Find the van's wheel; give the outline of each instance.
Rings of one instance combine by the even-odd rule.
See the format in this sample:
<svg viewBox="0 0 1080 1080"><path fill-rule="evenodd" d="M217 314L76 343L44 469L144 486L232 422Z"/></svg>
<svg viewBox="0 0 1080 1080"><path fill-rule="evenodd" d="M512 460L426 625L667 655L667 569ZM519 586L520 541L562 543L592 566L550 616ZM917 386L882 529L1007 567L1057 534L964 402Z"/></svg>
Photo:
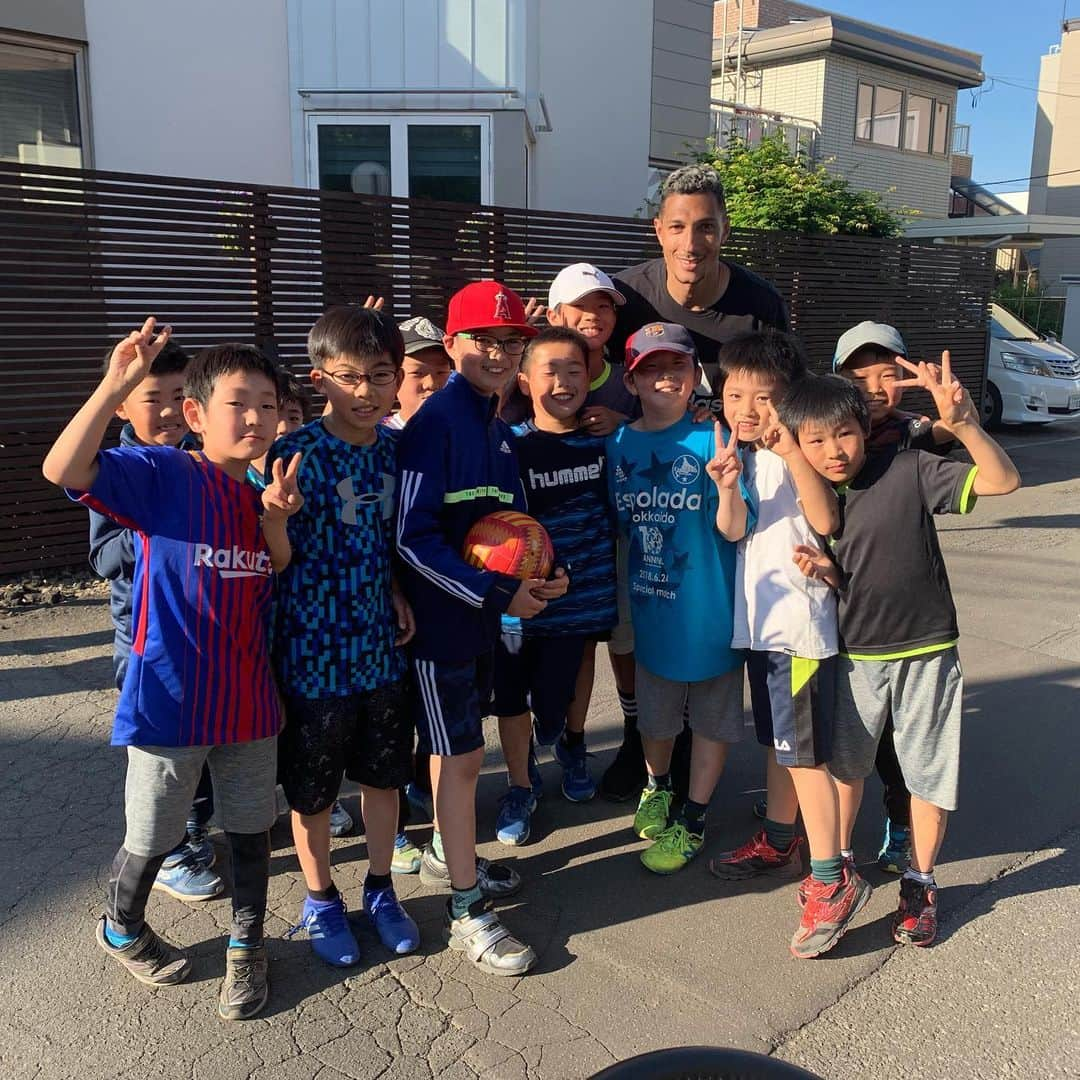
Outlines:
<svg viewBox="0 0 1080 1080"><path fill-rule="evenodd" d="M995 385L987 381L982 406L982 418L983 426L989 430L998 430L1002 425L1002 414L1003 408L1001 396Z"/></svg>

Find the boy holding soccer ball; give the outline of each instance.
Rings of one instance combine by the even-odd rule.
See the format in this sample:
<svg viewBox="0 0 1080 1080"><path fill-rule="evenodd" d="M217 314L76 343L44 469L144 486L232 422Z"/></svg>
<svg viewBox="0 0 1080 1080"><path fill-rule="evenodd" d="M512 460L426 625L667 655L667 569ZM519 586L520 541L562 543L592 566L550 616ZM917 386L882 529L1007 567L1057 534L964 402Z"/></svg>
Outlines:
<svg viewBox="0 0 1080 1080"><path fill-rule="evenodd" d="M532 733L541 745L553 745L553 754L563 769L562 791L570 801L588 801L596 792L586 759L583 710L575 718L568 714L587 643L608 636L618 620L616 604L614 523L608 504L604 438L581 426L580 415L589 387L589 343L580 332L566 327L545 329L528 343L517 378L520 390L532 403L533 419L514 428L516 453L529 511L549 531L557 563L573 572L574 588L527 622L504 619L494 672L494 707L508 771L508 790L501 800L496 829L498 841L512 846L526 842L537 797L529 771Z"/></svg>
<svg viewBox="0 0 1080 1080"><path fill-rule="evenodd" d="M491 908L491 899L516 893L521 881L513 871L477 858L475 797L484 744L482 722L490 699L492 656L502 614L530 619L567 590L565 573L550 580L519 580L467 564L461 551L471 525L497 510L525 509L511 429L495 416L499 393L516 368L527 341L538 333L528 322L520 296L495 281L481 281L466 286L450 299L444 344L456 368L443 390L432 396L402 432L398 453L399 484L398 547L403 567L402 585L416 615L417 631L413 644L419 747L441 759L434 783L436 834L420 868L423 883L450 888L445 934L450 948L464 952L479 969L501 975L521 975L536 963L534 950L511 935Z"/></svg>

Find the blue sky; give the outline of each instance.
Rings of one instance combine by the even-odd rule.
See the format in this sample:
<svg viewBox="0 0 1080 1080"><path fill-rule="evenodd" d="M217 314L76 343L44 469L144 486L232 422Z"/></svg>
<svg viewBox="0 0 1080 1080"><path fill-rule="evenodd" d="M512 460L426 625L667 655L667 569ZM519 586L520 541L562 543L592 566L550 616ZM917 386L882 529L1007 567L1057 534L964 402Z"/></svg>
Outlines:
<svg viewBox="0 0 1080 1080"><path fill-rule="evenodd" d="M1036 97L1035 92L998 82L991 87L991 75L1037 87L1040 57L1059 42L1063 0L1025 0L1020 4L998 0L982 0L978 3L954 3L947 0L908 0L900 5L864 0L809 0L819 7L979 53L983 58L982 68L987 78L973 106L973 91L959 91L957 122L972 124L971 147L974 157L973 179L984 182L1029 176ZM1080 0L1067 0L1067 17L1080 17ZM997 187L998 191L1026 188L1026 182L1007 187Z"/></svg>

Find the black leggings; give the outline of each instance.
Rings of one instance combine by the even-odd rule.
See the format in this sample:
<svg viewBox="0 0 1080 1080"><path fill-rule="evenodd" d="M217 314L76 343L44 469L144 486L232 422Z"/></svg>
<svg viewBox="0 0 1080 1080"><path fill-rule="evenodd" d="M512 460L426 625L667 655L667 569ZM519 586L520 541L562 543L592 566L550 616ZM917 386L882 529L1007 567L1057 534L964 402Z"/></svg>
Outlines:
<svg viewBox="0 0 1080 1080"><path fill-rule="evenodd" d="M227 832L232 864L232 900L233 914L232 939L247 944L258 944L262 939L266 907L271 847L268 832L245 834ZM143 928L146 905L156 876L166 856L162 854L150 857L136 855L121 847L114 858L110 872L107 900L107 914L110 926L126 935L137 935Z"/></svg>
<svg viewBox="0 0 1080 1080"><path fill-rule="evenodd" d="M886 724L879 744L875 761L875 766L884 786L883 801L889 820L896 828L910 829L910 795L895 750L893 725L890 718Z"/></svg>

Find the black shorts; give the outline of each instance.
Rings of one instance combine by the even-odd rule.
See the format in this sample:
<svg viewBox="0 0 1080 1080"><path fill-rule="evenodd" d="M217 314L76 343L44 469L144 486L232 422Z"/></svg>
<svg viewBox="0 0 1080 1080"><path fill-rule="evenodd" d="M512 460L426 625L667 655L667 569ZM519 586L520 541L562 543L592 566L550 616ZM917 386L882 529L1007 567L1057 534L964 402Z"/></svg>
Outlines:
<svg viewBox="0 0 1080 1080"><path fill-rule="evenodd" d="M504 633L496 647L495 659L493 712L497 717L508 717L533 712L536 740L543 745L550 745L556 741L565 727L567 710L573 700L577 680L588 636L536 636L517 633Z"/></svg>
<svg viewBox="0 0 1080 1080"><path fill-rule="evenodd" d="M775 749L777 764L786 767L809 767L829 763L832 758L834 721L836 704L836 680L837 660L835 656L820 660L807 659L777 652L749 651L747 655L747 674L758 743Z"/></svg>
<svg viewBox="0 0 1080 1080"><path fill-rule="evenodd" d="M483 719L491 713L492 652L461 663L415 659L413 663L416 700L415 709L418 748L421 752L439 756L455 756L467 754L484 746Z"/></svg>
<svg viewBox="0 0 1080 1080"><path fill-rule="evenodd" d="M339 792L343 777L376 789L393 789L408 783L412 776L413 718L407 684L402 680L378 689L337 698L310 699L287 696L285 700L286 723L279 737L279 778L291 809L305 815L316 815L331 806Z"/></svg>

